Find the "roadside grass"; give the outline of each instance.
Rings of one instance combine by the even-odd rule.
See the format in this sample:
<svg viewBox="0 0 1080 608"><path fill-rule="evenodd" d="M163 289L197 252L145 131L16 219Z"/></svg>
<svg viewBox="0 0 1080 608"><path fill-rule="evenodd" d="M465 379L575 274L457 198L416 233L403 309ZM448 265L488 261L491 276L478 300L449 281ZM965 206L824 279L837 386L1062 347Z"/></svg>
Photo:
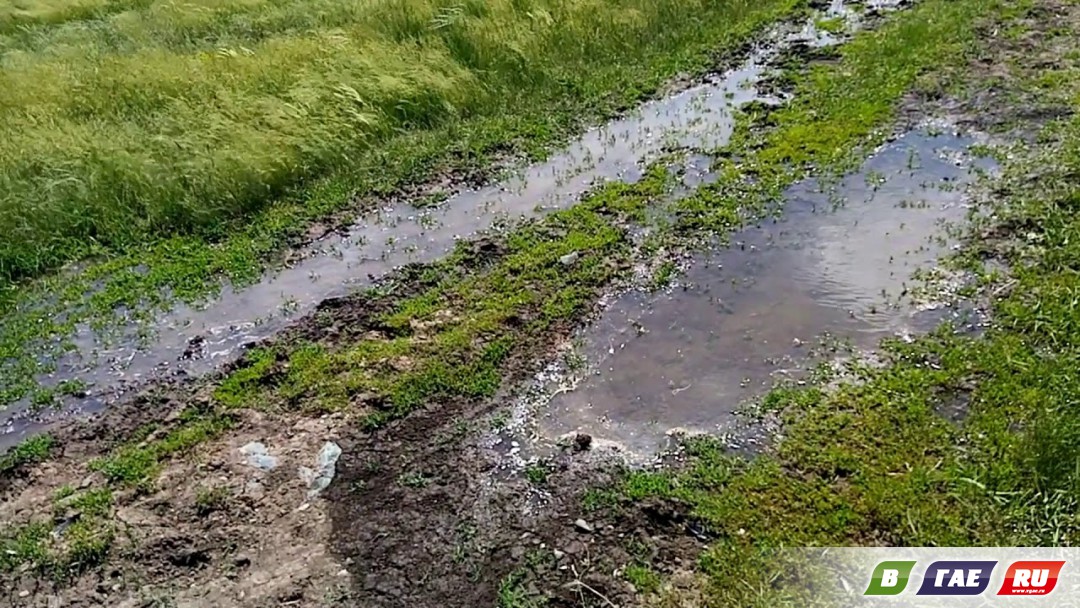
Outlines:
<svg viewBox="0 0 1080 608"><path fill-rule="evenodd" d="M8 404L34 392L42 405L65 391L38 387L35 377L53 370L57 356L75 348L69 338L84 324L108 337L125 323L143 323L178 300L194 304L218 291L224 279L240 286L254 282L288 243L302 239L311 224L443 175L483 176L499 157L539 157L569 135L632 106L677 75L700 73L740 47L765 26L802 10L804 0L728 1L685 0L596 2L585 0L470 2L454 5L424 0L356 0L345 2L208 3L195 12L165 2L112 2L93 10L120 11L92 27L77 22L36 25L0 36L3 70L0 105L5 116L0 141L0 265L0 403ZM93 258L76 271L47 274L63 263ZM30 3L30 14L70 10L46 3ZM12 284L12 280L43 275L40 280Z"/></svg>
<svg viewBox="0 0 1080 608"><path fill-rule="evenodd" d="M21 442L0 458L0 474L9 475L18 468L45 460L53 446L54 442L50 435L37 435Z"/></svg>
<svg viewBox="0 0 1080 608"><path fill-rule="evenodd" d="M80 492L68 488L54 497L51 517L35 519L28 523L0 529L0 572L11 572L28 567L43 575L59 580L74 576L103 562L106 558L119 529L112 519L113 495L110 489L93 489Z"/></svg>
<svg viewBox="0 0 1080 608"><path fill-rule="evenodd" d="M585 0L505 0L451 4L430 0L373 0L242 3L211 1L201 11L152 0L92 27L77 22L39 30L48 42L13 47L5 54L0 103L5 119L0 127L0 234L0 281L31 277L87 255L142 247L147 239L182 233L224 238L230 221L264 207L291 187L350 167L371 165L370 153L403 132L437 129L476 116L498 121L532 108L556 109L564 103L597 111L614 99L632 100L659 84L671 69L700 54L800 4L798 0L731 1L720 4L696 0L594 2ZM561 121L555 117L528 125L542 131ZM402 160L411 165L425 158L415 152ZM81 13L71 5L60 12Z"/></svg>
<svg viewBox="0 0 1080 608"><path fill-rule="evenodd" d="M1038 136L1039 144L1010 150L987 210L969 227L967 248L955 262L983 275L981 294L989 294L993 324L981 335L961 334L946 326L911 343L888 341L881 347L887 366L862 366L827 390L818 385L777 389L763 398L768 408L781 414L784 433L773 452L748 460L730 454L717 439L695 439L686 446L691 461L684 470L629 472L615 490L617 498L594 490L589 502L622 509L642 500L661 498L680 501L710 542L697 564L709 582L709 606L813 605L805 590L784 584L785 547L865 545L914 546L1072 546L1080 539L1080 414L1079 336L1080 200L1080 117L1052 120ZM918 71L895 66L909 56L899 50L910 45L923 60L945 57L940 50L970 40L976 24L998 15L1015 30L1018 16L1035 15L1035 3L1017 15L1014 6L976 2L929 2L842 49L841 56L872 73L916 75ZM1039 53L1028 48L1013 67L1012 91L1036 84L1055 97L1080 102L1077 59L1062 58L1057 69L1074 77L1048 80L1027 62ZM1075 44L1077 19L1062 31L1044 36L1043 44ZM763 152L792 160L803 156L802 141L793 138L780 150ZM820 119L842 105L824 99L806 108ZM776 120L799 122L799 102L778 111ZM807 131L812 142L835 136L827 124ZM835 90L824 73L811 73L809 86ZM1005 276L983 264L988 257L1007 264ZM891 85L877 93L882 101L905 87ZM958 410L963 414L958 421L943 414ZM870 124L848 113L853 124Z"/></svg>

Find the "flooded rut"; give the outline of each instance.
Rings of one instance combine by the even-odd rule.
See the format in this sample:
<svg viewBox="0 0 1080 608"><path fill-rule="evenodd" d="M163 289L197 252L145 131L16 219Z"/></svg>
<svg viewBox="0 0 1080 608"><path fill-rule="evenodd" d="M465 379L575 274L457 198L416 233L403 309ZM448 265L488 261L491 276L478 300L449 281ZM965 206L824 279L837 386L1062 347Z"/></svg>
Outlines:
<svg viewBox="0 0 1080 608"><path fill-rule="evenodd" d="M965 188L979 172L992 168L991 162L971 157L967 150L975 141L963 136L915 131L886 146L857 172L830 188L810 179L788 190L782 216L735 235L730 245L696 258L669 293L649 294L634 290L616 298L597 321L580 334L577 352L588 364L588 371L573 390L560 389L537 413L539 436L550 440L579 431L637 454L651 454L664 445L672 429L720 433L736 430L738 408L779 380L796 377L807 368L808 353L826 337L843 341L856 350L873 348L884 338L928 329L954 313L947 305L915 304L905 296L917 269L926 268L951 247L945 225L966 217Z"/></svg>
<svg viewBox="0 0 1080 608"><path fill-rule="evenodd" d="M36 378L41 386L54 386L66 380L78 380L88 389L77 397L67 397L60 407L36 411L27 400L1 405L0 452L63 419L100 411L128 391L163 378L205 374L239 357L244 348L273 336L294 320L312 312L319 303L372 285L405 264L437 261L462 240L505 229L518 222L574 205L584 192L605 181L636 182L646 165L671 149L707 151L726 145L734 129L734 110L748 102L781 103L757 89L777 55L794 48L817 48L839 44L843 36L818 28L816 17L799 26L781 25L763 38L739 66L644 104L627 115L589 131L545 161L517 171L502 181L479 189L454 192L434 208L424 208L414 200L398 201L362 215L345 233L331 232L290 256L293 262L253 285L240 288L225 284L220 295L199 308L180 304L150 322L124 326L105 337L84 326L73 338L75 349L55 360L48 356L40 362L55 369ZM841 0L835 0L818 15L843 18L850 32L858 29L866 16L900 7L903 0L884 0L867 4L869 11L853 11Z"/></svg>
<svg viewBox="0 0 1080 608"><path fill-rule="evenodd" d="M204 373L238 356L244 347L277 333L291 320L312 311L318 303L369 285L406 263L435 261L450 251L458 240L505 228L515 222L573 205L585 191L603 181L618 180L632 182L640 178L642 167L670 148L709 150L726 144L734 127L733 109L752 101L776 102L755 90L774 56L793 45L823 46L838 43L838 39L810 24L798 30L780 29L753 50L744 64L663 98L645 103L631 114L590 131L545 162L530 166L501 182L480 189L457 192L433 209L419 209L407 200L374 211L360 218L344 235L331 234L302 251L294 264L270 275L255 285L240 289L225 285L222 295L200 309L181 305L155 321L150 339L138 338L147 328L133 326L107 345L88 328L75 337L76 351L59 360L56 371L38 380L46 386L77 377L89 386L88 395L60 410L31 414L25 402L9 406L0 451L60 416L97 411L128 387L166 375ZM830 12L842 11L843 3L836 2Z"/></svg>

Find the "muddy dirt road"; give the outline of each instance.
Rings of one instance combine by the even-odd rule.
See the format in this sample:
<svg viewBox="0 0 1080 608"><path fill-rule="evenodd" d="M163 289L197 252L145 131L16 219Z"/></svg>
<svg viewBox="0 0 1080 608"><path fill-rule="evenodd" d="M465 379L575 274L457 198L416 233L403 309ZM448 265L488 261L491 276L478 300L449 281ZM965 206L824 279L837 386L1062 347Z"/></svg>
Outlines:
<svg viewBox="0 0 1080 608"><path fill-rule="evenodd" d="M1075 503L1066 499L1070 475L1049 466L1079 452L1066 406L1080 391L1064 372L1076 360L1066 295L1072 292L1071 178L1080 146L1070 109L1080 14L1072 4L925 0L913 3L814 5L792 23L775 24L725 69L701 82L679 81L635 113L589 131L562 151L479 189L437 183L416 200L393 200L347 229L320 234L284 268L249 288L229 290L203 310L179 309L160 317L160 332L140 347L126 337L93 360L94 337L58 369L56 381L77 373L93 381L60 412L12 411L0 471L0 606L430 606L567 607L804 605L772 572L771 547L804 545L1069 544L1077 534ZM1054 509L1034 516L1035 503L1052 494ZM1035 77L1052 65L1057 78Z"/></svg>

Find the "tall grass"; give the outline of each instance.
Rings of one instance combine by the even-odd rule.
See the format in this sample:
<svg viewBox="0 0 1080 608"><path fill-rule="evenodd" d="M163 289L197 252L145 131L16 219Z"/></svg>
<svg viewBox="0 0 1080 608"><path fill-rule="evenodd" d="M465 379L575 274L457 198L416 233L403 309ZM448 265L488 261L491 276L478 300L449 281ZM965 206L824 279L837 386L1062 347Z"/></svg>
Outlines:
<svg viewBox="0 0 1080 608"><path fill-rule="evenodd" d="M799 0L246 0L136 1L56 3L52 0L28 0L0 14L0 129L0 282L33 276L94 252L122 250L171 233L221 234L223 224L264 206L289 188L355 163L365 152L400 133L478 116L511 113L523 104L556 103L565 97L601 99L620 66L715 33L717 25ZM78 19L83 6L94 18Z"/></svg>

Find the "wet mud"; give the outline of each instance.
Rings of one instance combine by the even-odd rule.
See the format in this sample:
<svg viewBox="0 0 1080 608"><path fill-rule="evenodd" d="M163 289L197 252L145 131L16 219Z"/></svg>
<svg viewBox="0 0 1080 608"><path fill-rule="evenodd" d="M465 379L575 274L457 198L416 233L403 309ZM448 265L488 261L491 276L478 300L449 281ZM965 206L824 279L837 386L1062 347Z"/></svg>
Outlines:
<svg viewBox="0 0 1080 608"><path fill-rule="evenodd" d="M658 294L632 290L615 299L595 322L577 336L576 354L588 365L579 380L561 378L559 390L538 412L537 434L548 441L581 432L641 455L650 455L666 445L672 432L734 433L739 427L738 410L777 382L796 381L821 357L874 349L883 338L908 336L950 320L962 323L964 312L947 301L909 297L916 273L933 269L936 258L949 252L954 243L947 226L963 220L968 211L966 188L980 175L992 170L993 162L969 154L976 138L924 129L904 135L867 161L860 171L832 185L809 179L788 190L782 214L734 236L730 244L694 258L677 284Z"/></svg>
<svg viewBox="0 0 1080 608"><path fill-rule="evenodd" d="M56 371L38 379L44 387L75 378L87 384L88 390L58 410L32 411L27 401L10 405L0 435L0 451L64 417L98 412L122 394L159 378L204 374L236 359L246 347L266 339L313 311L321 302L367 288L406 264L430 262L444 257L458 241L504 230L518 222L573 205L583 193L601 182L616 180L632 183L641 177L642 168L668 150L682 149L711 150L727 144L734 127L734 109L753 101L771 103L780 101L759 92L755 86L766 77L771 60L792 47L820 47L839 43L839 38L808 23L800 28L781 27L765 37L742 64L643 105L630 114L592 130L544 162L523 169L492 185L437 197L430 193L388 203L358 219L354 225L341 232L328 231L305 249L290 253L291 263L252 286L238 289L226 284L220 296L199 309L182 304L154 321L148 338L145 327L133 325L106 339L85 327L74 339L77 348L57 362ZM846 12L842 2L834 2L828 14L856 15Z"/></svg>

